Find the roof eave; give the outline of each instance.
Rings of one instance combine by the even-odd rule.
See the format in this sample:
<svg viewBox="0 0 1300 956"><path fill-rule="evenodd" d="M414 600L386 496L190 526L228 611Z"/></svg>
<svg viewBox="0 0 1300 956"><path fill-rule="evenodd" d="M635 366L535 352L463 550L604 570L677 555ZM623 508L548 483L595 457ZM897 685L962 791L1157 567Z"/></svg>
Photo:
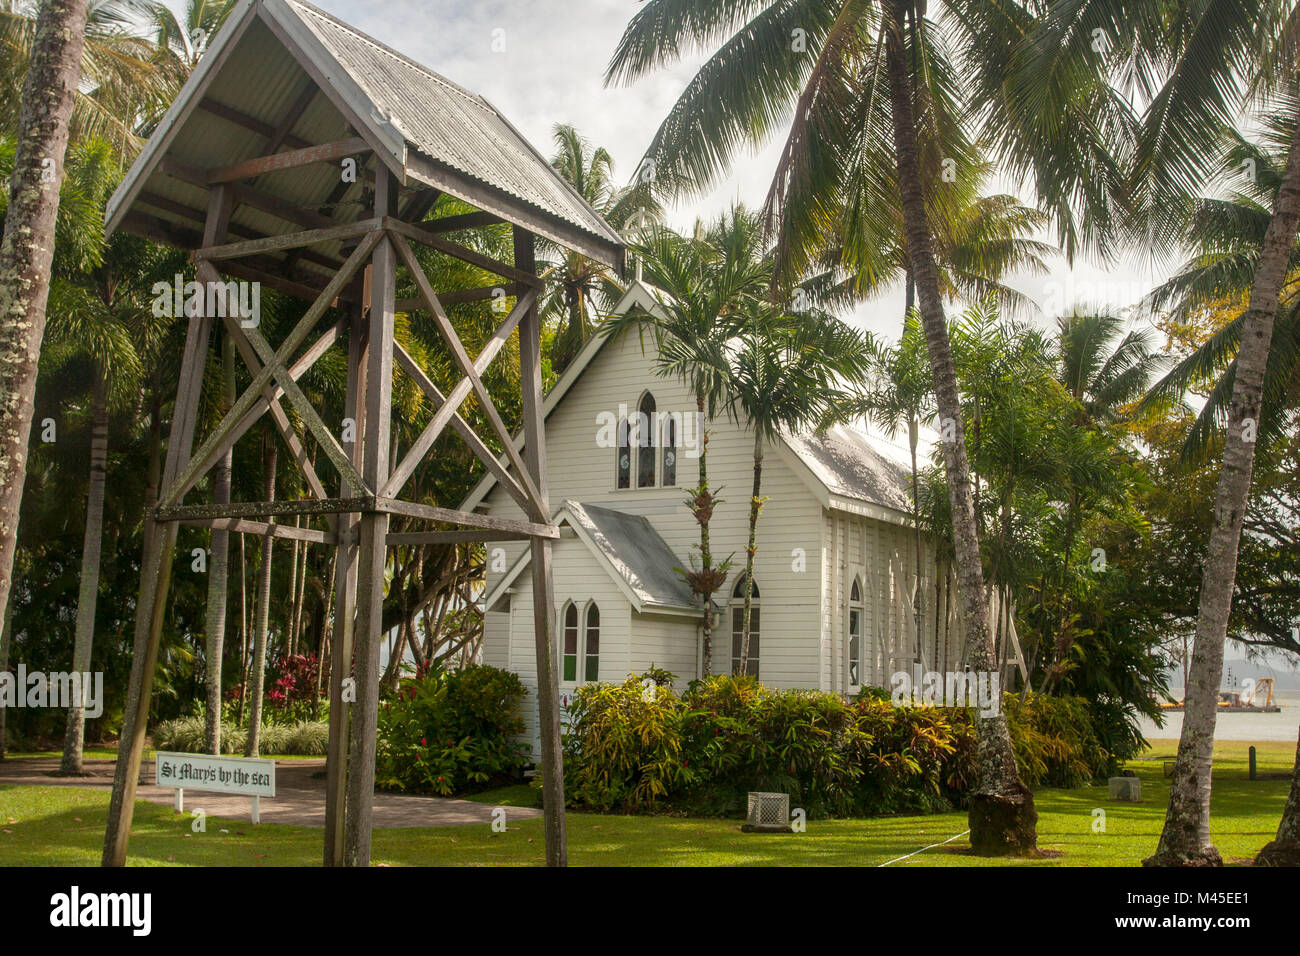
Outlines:
<svg viewBox="0 0 1300 956"><path fill-rule="evenodd" d="M581 229L570 223L547 214L533 205L438 161L417 150L412 150L407 157L407 170L411 177L427 185L441 190L478 208L524 226L533 232L616 270L621 277L625 271L626 250L623 245Z"/></svg>
<svg viewBox="0 0 1300 956"><path fill-rule="evenodd" d="M106 204L105 215L105 234L110 237L120 225L122 218L133 203L181 128L180 118L200 100L220 69L258 13L259 0L243 0L242 4L230 14L211 45L158 124L160 135L151 136Z"/></svg>

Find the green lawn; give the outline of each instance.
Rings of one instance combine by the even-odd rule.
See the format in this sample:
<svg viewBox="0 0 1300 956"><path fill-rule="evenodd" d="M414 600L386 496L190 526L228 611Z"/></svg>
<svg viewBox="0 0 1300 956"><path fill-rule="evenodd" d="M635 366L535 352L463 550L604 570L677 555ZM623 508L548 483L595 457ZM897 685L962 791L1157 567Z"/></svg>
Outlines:
<svg viewBox="0 0 1300 956"><path fill-rule="evenodd" d="M570 863L583 865L878 865L959 833L966 829L965 814L809 822L806 834L753 835L740 832L738 820L573 814L568 817ZM1040 848L1060 855L1034 860L985 860L963 854L964 838L905 860L905 865L983 865L1064 866L1136 865L1155 849L1168 792L1160 760L1132 762L1131 766L1143 780L1143 804L1109 803L1105 787L1038 792ZM321 852L321 830L208 818L206 833L191 834L189 819L176 816L169 807L138 802L131 845L132 865L221 865L254 866L318 865ZM0 865L97 865L108 802L107 792L65 787L0 787ZM387 865L531 865L543 862L541 820L512 822L505 833L494 834L488 826L374 831L372 860ZM1289 785L1287 779L1248 781L1245 743L1225 742L1217 745L1212 827L1215 842L1227 862L1245 862L1274 835ZM1290 773L1295 746L1285 743L1258 743L1260 773ZM482 802L523 800L521 787L479 795ZM1093 808L1106 810L1106 833L1093 833ZM1173 754L1175 742L1155 741L1152 754Z"/></svg>

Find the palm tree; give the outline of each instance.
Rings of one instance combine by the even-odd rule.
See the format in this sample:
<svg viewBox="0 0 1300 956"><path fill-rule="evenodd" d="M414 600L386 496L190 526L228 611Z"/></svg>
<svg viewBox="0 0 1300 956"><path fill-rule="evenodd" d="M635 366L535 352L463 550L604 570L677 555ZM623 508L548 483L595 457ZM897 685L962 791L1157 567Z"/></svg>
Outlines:
<svg viewBox="0 0 1300 956"><path fill-rule="evenodd" d="M1190 324L1207 315L1224 314L1230 317L1157 383L1143 401L1144 408L1163 405L1203 389L1204 401L1183 444L1181 458L1188 465L1204 460L1221 438L1224 458L1215 500L1215 522L1203 571L1201 599L1192 663L1187 676L1187 710L1175 773L1177 801L1172 798L1154 863L1215 862L1219 858L1209 839L1209 769L1227 623L1243 515L1233 516L1234 501L1245 511L1256 451L1285 436L1300 394L1300 245L1295 238L1300 216L1300 97L1286 90L1277 97L1281 107L1264 118L1262 144L1251 143L1235 131L1229 132L1220 165L1233 187L1223 198L1197 198L1180 228L1180 238L1194 253L1172 278L1151 293L1147 300L1152 309L1167 309L1172 324ZM1293 799L1288 801L1276 839L1259 854L1261 863L1300 859L1300 823ZM1248 420L1253 441L1241 441Z"/></svg>
<svg viewBox="0 0 1300 956"><path fill-rule="evenodd" d="M771 280L771 262L763 242L758 218L740 205L708 225L698 221L691 237L683 237L664 226L653 226L632 250L641 262L645 281L661 292L654 313L635 309L602 322L601 334L614 335L633 329L643 336L648 332L654 343L652 366L658 375L683 381L695 395L701 450L697 459L698 479L687 501L700 529L699 556L691 555L691 569L680 572L703 605L703 675L712 671L713 594L723 585L731 566L731 557L716 562L711 547L710 520L721 499L709 482L707 424L730 398L726 345L744 328L751 306L764 297Z"/></svg>
<svg viewBox="0 0 1300 956"><path fill-rule="evenodd" d="M1184 442L1182 457L1186 464L1202 461L1227 425L1239 350L1251 288L1285 166L1290 119L1280 110L1265 123L1265 141L1257 145L1237 135L1223 160L1223 173L1231 188L1224 197L1196 199L1183 227L1183 242L1193 252L1170 279L1147 295L1146 304L1151 311L1164 314L1171 329L1194 329L1213 322L1202 342L1173 366L1142 400L1143 411L1181 400L1190 391L1204 399ZM1300 242L1293 242L1264 378L1265 403L1258 423L1257 444L1266 446L1287 434L1288 414L1300 392Z"/></svg>
<svg viewBox="0 0 1300 956"><path fill-rule="evenodd" d="M544 264L543 273L550 283L550 290L542 302L543 314L560 325L552 349L552 365L557 372L562 371L590 338L596 323L596 302L607 307L617 300L622 290L608 266L580 254L551 246L544 249L544 254L559 254L561 258ZM593 148L572 125L557 124L553 132L557 151L551 162L559 174L615 229L635 228L642 231L657 222L662 212L647 183L641 179L626 187L618 187L614 179L614 163L609 153L602 147Z"/></svg>
<svg viewBox="0 0 1300 956"><path fill-rule="evenodd" d="M1147 333L1137 329L1124 332L1124 321L1117 316L1078 310L1057 320L1055 377L1063 398L1060 405L1070 411L1069 429L1061 431L1053 449L1056 486L1063 489L1064 508L1055 522L1062 540L1057 586L1061 595L1067 592L1076 541L1089 501L1111 491L1097 480L1105 464L1097 459L1110 457L1107 448L1093 440L1092 433L1099 430L1118 431L1118 426L1131 420L1153 376L1165 361L1152 347ZM1048 650L1058 659L1044 661L1048 673L1040 691L1049 692L1063 672L1057 667L1069 645L1069 629L1066 618L1071 605L1061 600L1056 645ZM1040 597L1046 619L1049 596L1045 572Z"/></svg>
<svg viewBox="0 0 1300 956"><path fill-rule="evenodd" d="M43 370L81 361L90 364L90 464L80 583L75 630L73 673L84 674L90 670L99 585L110 406L120 408L134 406L144 374L140 354L157 334L159 324L148 309L155 261L141 240L123 234L115 236L103 253L103 262L88 272L56 262L50 302L50 330L42 358ZM88 201L96 216L80 230L85 234L103 236L98 212L116 180L116 161L107 143L100 141L71 146L64 190L76 198L63 208L70 214ZM84 731L84 708L76 701L69 707L61 770L64 774L81 774Z"/></svg>
<svg viewBox="0 0 1300 956"><path fill-rule="evenodd" d="M206 669L205 751L213 755L220 755L223 661L229 582L229 549L230 533L223 529L213 529L210 539L211 551L205 618L206 647L205 652ZM221 334L221 385L217 411L223 418L235 401L235 375L234 342L225 330ZM231 494L233 451L229 450L213 467L213 504L230 504Z"/></svg>
<svg viewBox="0 0 1300 956"><path fill-rule="evenodd" d="M69 133L69 122L80 82L87 0L49 0L40 9L22 96L14 164L0 252L0 405L0 621L8 607L40 349L43 339L61 181Z"/></svg>
<svg viewBox="0 0 1300 956"><path fill-rule="evenodd" d="M1057 320L1059 357L1058 380L1077 405L1082 424L1113 424L1123 420L1145 393L1151 377L1162 365L1163 359L1153 348L1147 333L1136 328L1124 334L1124 320L1116 316L1078 310Z"/></svg>
<svg viewBox="0 0 1300 956"><path fill-rule="evenodd" d="M1203 567L1196 632L1182 729L1165 821L1156 853L1145 862L1154 865L1220 865L1209 831L1213 736L1242 525L1247 509L1259 427L1265 412L1267 374L1277 315L1300 224L1300 97L1296 97L1296 7L1293 0L1231 4L1212 13L1191 0L1166 5L1156 17L1140 5L1118 11L1114 4L1093 0L1049 13L1040 51L1059 41L1058 50L1038 56L1060 56L1059 50L1083 51L1088 43L1074 31L1102 22L1130 39L1116 53L1136 64L1153 95L1142 119L1133 162L1133 222L1154 246L1174 246L1183 237L1182 220L1188 198L1195 197L1222 160L1224 135L1251 106L1280 110L1287 119L1286 160L1259 248L1241 328L1227 410L1223 457L1214 500L1214 516Z"/></svg>
<svg viewBox="0 0 1300 956"><path fill-rule="evenodd" d="M237 4L236 0L187 0L182 24L173 9L160 0L148 4L148 16L154 37L154 44L160 53L173 57L187 75L198 63L212 38Z"/></svg>
<svg viewBox="0 0 1300 956"><path fill-rule="evenodd" d="M109 141L121 159L129 161L142 145L139 126L147 118L160 116L173 99L187 73L177 68L178 64L158 59L156 46L137 32L137 16L143 4L135 0L91 0L87 5L81 60L81 83L77 90L70 121L72 140L97 138ZM0 61L0 88L6 93L0 101L0 128L11 135L17 126L23 79L27 71L36 34L38 3L27 3L0 8L0 41L7 53Z"/></svg>
<svg viewBox="0 0 1300 956"><path fill-rule="evenodd" d="M1002 280L1011 273L1044 274L1049 270L1046 260L1056 252L1053 246L1032 238L1032 233L1045 225L1048 217L1039 210L1025 206L1012 196L1000 194L978 197L952 204L936 238L936 254L940 272L940 286L946 300L981 301L991 296L1010 314L1033 311L1037 306L1023 294ZM870 252L850 246L839 235L816 260L825 270L800 284L820 306L851 305L874 297L901 279L905 292L905 317L915 308L916 288L901 228L901 212L894 204L884 212L887 221L873 229ZM837 227L841 236L846 228L860 228L856 222ZM856 268L848 268L847 262L857 263Z"/></svg>
<svg viewBox="0 0 1300 956"><path fill-rule="evenodd" d="M924 0L830 0L792 5L763 0L721 5L698 0L651 0L633 17L607 69L606 80L632 80L674 61L686 50L722 45L697 73L654 136L648 153L666 190L701 190L717 178L742 146L762 143L786 117L794 117L767 204L776 231L779 278L798 277L839 234L848 237L845 266L852 272L872 268L883 236L900 231L887 212L896 205L930 356L942 442L952 513L955 561L974 666L989 671L995 666L956 380L945 318L937 239L959 206L969 204L983 162L968 125L980 121L984 137L1047 198L1069 255L1081 244L1093 248L1112 224L1110 198L1123 183L1112 145L1130 132L1127 113L1101 78L1075 75L1065 84L1040 76L1032 94L1050 96L1045 108L1022 109L1030 94L1012 92L1020 73L1007 69L1011 54L1036 22L1034 8L994 3L945 3L945 32L928 19ZM1019 779L1005 720L1001 714L977 720L979 781L971 800L972 844L981 854L1031 850L1036 843L1032 795ZM949 43L963 55L958 69L949 53ZM1088 214L1078 220L1073 211L1083 204Z"/></svg>
<svg viewBox="0 0 1300 956"><path fill-rule="evenodd" d="M761 484L765 448L783 432L795 432L833 420L840 405L853 397L845 386L860 381L869 363L872 347L870 340L829 315L808 312L790 317L764 303L755 303L749 310L746 324L737 339L728 345L726 371L731 399L727 406L732 417L754 433L753 475L744 576L745 586L738 674L747 673L750 643L754 561L757 548L757 525L763 503Z"/></svg>
<svg viewBox="0 0 1300 956"><path fill-rule="evenodd" d="M271 588L272 557L274 538L270 533L263 535L262 553L256 609L252 660L242 692L249 702L249 722L246 743L245 756L256 757L259 753L261 721L267 652ZM276 476L279 438L268 429L263 432L265 500L270 501L275 499Z"/></svg>

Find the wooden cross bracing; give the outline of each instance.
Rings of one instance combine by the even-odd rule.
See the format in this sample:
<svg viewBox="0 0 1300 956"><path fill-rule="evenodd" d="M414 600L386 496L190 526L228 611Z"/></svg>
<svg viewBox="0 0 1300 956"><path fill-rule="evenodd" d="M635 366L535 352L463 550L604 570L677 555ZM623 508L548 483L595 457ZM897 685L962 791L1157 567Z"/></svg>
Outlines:
<svg viewBox="0 0 1300 956"><path fill-rule="evenodd" d="M153 609L137 621L137 647L148 651L138 664L152 675L179 524L337 547L326 794L325 863L363 865L369 862L385 553L387 547L492 540L530 540L540 573L549 574L550 542L560 537L550 518L543 468L538 302L542 281L535 275L532 234L515 225L516 263L504 263L445 238L445 232L502 220L477 213L416 225L394 216L396 181L381 165L375 175L375 215L359 221L231 242L225 241L231 209L239 197L259 199L236 180L254 174L251 161L209 174L210 201L201 244L191 251L201 288L218 290L191 316L161 492L147 524L142 606ZM312 246L350 240L356 242L323 287L292 282L292 289L311 303L276 347L226 299L225 277L257 276L284 263L241 269L241 261L261 261L272 252L306 255ZM184 497L265 415L289 450L311 496L302 500L184 504ZM435 443L450 428L521 506L523 520L461 511L398 498ZM200 381L212 332L219 320L252 379L214 428L194 447ZM104 861L123 863L149 699L129 697L123 739L132 746L118 768ZM297 382L336 344L348 350L348 379L344 415L355 423L350 444L328 426ZM461 375L445 393L393 335L397 307L429 312ZM517 331L519 335L526 438L522 455L481 377ZM430 420L398 461L389 462L393 365L397 365L433 406ZM447 305L514 295L514 305L474 358L469 355L446 312ZM500 275L500 285L437 293L425 274L412 242ZM562 777L549 773L547 862L563 864ZM535 606L539 662L554 656L549 580L539 576L541 602ZM308 455L290 410L338 473L338 492L334 495ZM556 722L555 741L543 740L543 762L558 768L558 708L540 693L543 725ZM472 396L503 453L496 455L460 409ZM388 531L392 514L460 530ZM411 275L419 297L399 302L394 298L398 263ZM287 517L318 516L329 522L327 530L286 524ZM330 308L343 308L348 316L319 329ZM355 698L344 696L344 681L354 681ZM315 156L304 146L296 158Z"/></svg>

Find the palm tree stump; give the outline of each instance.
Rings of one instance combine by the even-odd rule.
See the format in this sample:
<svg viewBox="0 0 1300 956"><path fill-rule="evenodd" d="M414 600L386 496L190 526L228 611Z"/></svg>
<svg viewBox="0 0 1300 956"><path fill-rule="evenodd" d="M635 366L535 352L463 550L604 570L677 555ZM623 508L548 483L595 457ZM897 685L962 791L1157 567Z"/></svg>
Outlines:
<svg viewBox="0 0 1300 956"><path fill-rule="evenodd" d="M985 856L1025 855L1036 851L1036 825L1038 817L1030 790L1017 779L1010 791L971 793L968 817L971 830L971 846L973 854Z"/></svg>

